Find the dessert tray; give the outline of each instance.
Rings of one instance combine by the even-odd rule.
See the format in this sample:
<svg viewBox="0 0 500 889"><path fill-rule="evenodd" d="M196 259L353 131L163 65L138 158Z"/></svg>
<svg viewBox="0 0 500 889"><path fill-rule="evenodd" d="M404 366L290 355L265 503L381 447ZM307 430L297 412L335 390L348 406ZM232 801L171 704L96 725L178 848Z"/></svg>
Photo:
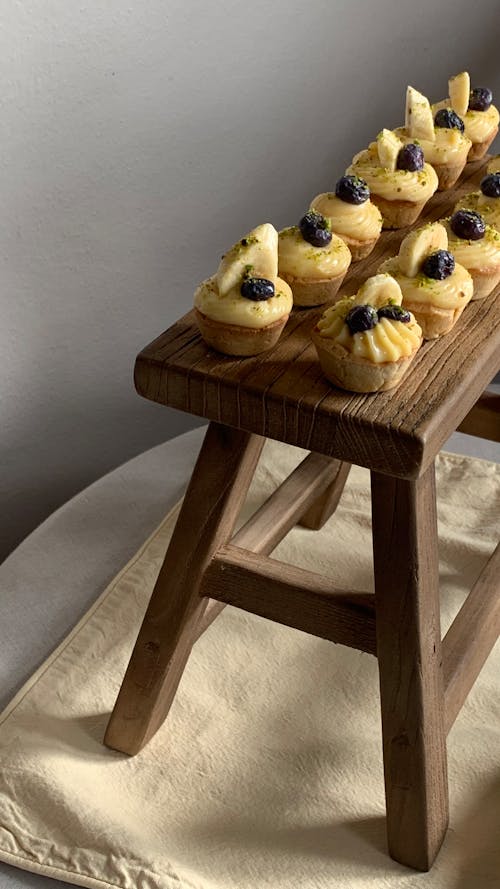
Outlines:
<svg viewBox="0 0 500 889"><path fill-rule="evenodd" d="M419 476L452 431L459 426L500 368L500 286L488 298L470 302L451 332L437 340L424 343L413 362L411 370L397 390L361 396L334 388L325 378L309 335L325 307L312 309L294 308L278 344L267 352L251 358L231 358L212 351L201 338L192 310L141 352L136 361L135 376L136 389L143 397L202 417L349 461L355 453L358 463L378 471L395 473L396 466L401 477ZM350 267L337 298L354 293L366 278L374 274L384 260L395 255L404 236L412 229L450 214L458 199L477 188L490 160L489 156L467 165L455 188L434 194L414 226L398 231L383 231L371 255Z"/></svg>

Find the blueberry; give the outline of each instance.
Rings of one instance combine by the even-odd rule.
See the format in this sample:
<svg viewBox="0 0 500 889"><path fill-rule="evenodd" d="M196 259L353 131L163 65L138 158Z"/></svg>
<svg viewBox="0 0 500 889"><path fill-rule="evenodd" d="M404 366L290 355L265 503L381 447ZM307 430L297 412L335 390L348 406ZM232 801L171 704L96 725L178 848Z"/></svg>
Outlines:
<svg viewBox="0 0 500 889"><path fill-rule="evenodd" d="M462 209L454 213L450 220L450 226L454 234L458 237L469 240L478 240L484 237L486 229L485 223L482 217L475 211Z"/></svg>
<svg viewBox="0 0 500 889"><path fill-rule="evenodd" d="M364 203L369 199L370 195L369 187L365 180L355 175L344 175L336 184L335 193L338 198L350 204L357 205Z"/></svg>
<svg viewBox="0 0 500 889"><path fill-rule="evenodd" d="M388 305L378 309L378 318L387 318L407 323L411 320L409 312L400 305Z"/></svg>
<svg viewBox="0 0 500 889"><path fill-rule="evenodd" d="M266 300L274 296L275 290L273 282L265 278L247 277L243 280L240 291L243 297L255 301L261 301Z"/></svg>
<svg viewBox="0 0 500 889"><path fill-rule="evenodd" d="M345 319L351 333L353 334L374 328L378 321L378 316L376 310L370 305L356 305L350 310Z"/></svg>
<svg viewBox="0 0 500 889"><path fill-rule="evenodd" d="M461 132L464 132L464 122L452 109L444 108L438 111L435 116L434 121L436 127L453 129L457 129Z"/></svg>
<svg viewBox="0 0 500 889"><path fill-rule="evenodd" d="M470 90L469 106L469 110L480 111L486 111L492 103L493 97L490 89L483 87L477 87Z"/></svg>
<svg viewBox="0 0 500 889"><path fill-rule="evenodd" d="M481 181L480 186L483 195L493 198L500 198L500 171L486 175Z"/></svg>
<svg viewBox="0 0 500 889"><path fill-rule="evenodd" d="M455 260L452 254L446 250L439 250L430 254L423 263L421 270L425 276L437 280L443 280L453 273L455 266Z"/></svg>
<svg viewBox="0 0 500 889"><path fill-rule="evenodd" d="M328 220L320 214L310 209L302 218L299 223L299 228L303 238L312 245L318 247L325 247L332 241L332 234L330 230Z"/></svg>
<svg viewBox="0 0 500 889"><path fill-rule="evenodd" d="M401 148L397 157L397 169L413 172L420 171L424 168L424 154L420 146L413 143L409 143Z"/></svg>

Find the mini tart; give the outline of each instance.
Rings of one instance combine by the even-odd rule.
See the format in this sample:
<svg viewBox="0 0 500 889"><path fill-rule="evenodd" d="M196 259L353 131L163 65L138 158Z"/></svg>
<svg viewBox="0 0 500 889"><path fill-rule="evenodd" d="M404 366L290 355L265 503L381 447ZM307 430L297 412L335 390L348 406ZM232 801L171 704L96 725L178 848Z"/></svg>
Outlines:
<svg viewBox="0 0 500 889"><path fill-rule="evenodd" d="M202 337L209 346L225 354L235 356L248 356L260 354L275 345L286 323L293 304L292 293L287 283L278 277L278 233L272 225L267 223L257 227L233 246L223 257L216 274L202 282L196 290L194 299L196 320ZM274 294L265 298L249 298L242 294L242 285L255 278L265 279L264 284L274 286Z"/></svg>
<svg viewBox="0 0 500 889"><path fill-rule="evenodd" d="M382 317L373 329L352 334L344 319L355 305L371 305L375 308L388 304L400 304L401 295L384 297L384 289L388 284L392 295L397 284L387 275L377 275L366 282L356 296L344 298L326 310L311 334L323 371L328 380L339 388L360 393L366 393L389 390L396 387L405 375L422 342L422 332L413 315L407 323ZM378 292L374 300L370 295L365 285ZM377 287L371 288L372 282L377 282Z"/></svg>
<svg viewBox="0 0 500 889"><path fill-rule="evenodd" d="M403 306L414 315L421 328L424 340L432 340L444 335L450 331L471 299L473 292L473 282L471 276L464 267L457 263L452 274L443 280L430 279L419 271L415 277L405 276L399 266L399 256L384 261L378 271L389 274L399 283L403 296Z"/></svg>
<svg viewBox="0 0 500 889"><path fill-rule="evenodd" d="M416 139L411 137L405 128L401 127L394 130L395 134L406 144L417 141L424 153L425 161L432 166L438 176L438 191L448 190L456 183L465 166L472 143L470 139L457 129L450 129L443 127L434 127L434 140L420 138Z"/></svg>
<svg viewBox="0 0 500 889"><path fill-rule="evenodd" d="M499 114L498 109L492 105L485 111L481 111L467 110L462 118L464 123L464 136L468 138L471 144L465 161L470 162L481 159L486 153L489 147L497 135L499 126ZM433 114L442 108L451 107L450 99L447 99L432 105Z"/></svg>
<svg viewBox="0 0 500 889"><path fill-rule="evenodd" d="M380 235L382 227L382 217L380 211L369 199L360 204L350 204L336 196L333 192L318 194L311 203L311 208L328 219L332 231L346 243L351 253L353 262L366 258L372 251Z"/></svg>
<svg viewBox="0 0 500 889"><path fill-rule="evenodd" d="M280 231L278 242L278 266L279 274L291 287L294 305L301 307L309 307L321 305L332 300L336 296L351 262L351 253L344 241L333 233L330 244L317 248L305 240L297 226L292 226Z"/></svg>
<svg viewBox="0 0 500 889"><path fill-rule="evenodd" d="M448 234L449 248L455 257L456 261L466 268L472 277L474 288L472 299L476 300L485 298L492 292L500 281L500 235L491 225L486 225L486 231L483 238L476 240L469 240L457 237L451 229L448 219L440 220L447 230Z"/></svg>
<svg viewBox="0 0 500 889"><path fill-rule="evenodd" d="M472 210L480 214L486 223L500 233L500 198L486 196L480 191L463 196L454 207L454 212L460 209Z"/></svg>
<svg viewBox="0 0 500 889"><path fill-rule="evenodd" d="M492 105L485 111L468 110L464 118L465 133L470 139L472 143L467 160L470 162L483 158L492 143L498 134L499 126L499 110Z"/></svg>
<svg viewBox="0 0 500 889"><path fill-rule="evenodd" d="M433 168L426 162L422 171L390 170L380 165L376 143L372 143L369 148L358 153L345 173L361 176L368 184L372 200L378 207L382 215L384 229L397 229L407 227L415 222L429 199L438 188L438 178Z"/></svg>
<svg viewBox="0 0 500 889"><path fill-rule="evenodd" d="M271 348L276 344L287 321L293 304L292 292L287 283L278 278L275 282L276 291L274 296L263 302L254 302L237 295L227 298L221 298L218 291L216 277L213 276L200 284L195 294L195 316L201 334L206 343L214 349L228 355L245 357L259 354Z"/></svg>

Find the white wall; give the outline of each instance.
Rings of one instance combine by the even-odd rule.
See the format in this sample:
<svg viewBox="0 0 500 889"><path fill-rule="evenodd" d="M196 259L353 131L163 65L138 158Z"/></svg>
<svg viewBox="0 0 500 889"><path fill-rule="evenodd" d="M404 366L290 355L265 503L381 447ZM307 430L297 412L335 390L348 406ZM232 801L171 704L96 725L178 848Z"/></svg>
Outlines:
<svg viewBox="0 0 500 889"><path fill-rule="evenodd" d="M351 158L382 127L401 123L406 83L410 82L436 100L446 93L447 75L469 67L475 84L500 88L498 67L498 7L496 1L426 0L411 4L354 0L250 0L209 4L196 0L82 0L78 3L65 0L3 0L0 57L2 136L0 167L3 200L0 227L3 289L0 331L1 384L0 449L2 523L1 556L57 505L114 465L195 423L193 419L142 400L133 391L132 370L135 353L189 308L196 283L214 270L220 254L249 228L266 219L280 227L297 221L314 193L331 188Z"/></svg>

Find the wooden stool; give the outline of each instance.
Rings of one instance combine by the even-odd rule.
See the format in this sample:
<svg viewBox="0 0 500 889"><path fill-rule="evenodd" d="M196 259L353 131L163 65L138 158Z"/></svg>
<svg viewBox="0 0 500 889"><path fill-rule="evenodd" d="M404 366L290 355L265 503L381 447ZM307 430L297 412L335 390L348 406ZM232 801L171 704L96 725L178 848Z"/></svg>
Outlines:
<svg viewBox="0 0 500 889"><path fill-rule="evenodd" d="M190 313L138 355L135 385L142 396L211 420L106 733L105 744L132 755L140 751L165 720L193 643L227 604L377 656L379 664L389 852L394 859L418 869L429 870L442 842L448 822L446 736L499 633L500 546L496 549L443 640L440 633L438 558L434 461L443 443L456 428L500 441L499 396L481 394L500 366L500 298L500 294L470 304L450 334L421 348L406 379L396 391L365 396L335 390L324 379L308 334L320 311L294 311L280 341L271 352L244 360L217 355L203 344ZM269 554L296 523L319 529L337 507L352 462L371 469L375 594L335 588L328 578L269 558ZM310 450L310 454L234 537L232 534L266 436ZM373 254L350 272L344 292L353 292L386 256L396 253L402 233L384 233ZM431 201L425 219L436 219L451 209L459 194L472 189L484 170L483 160L453 194L441 193Z"/></svg>

